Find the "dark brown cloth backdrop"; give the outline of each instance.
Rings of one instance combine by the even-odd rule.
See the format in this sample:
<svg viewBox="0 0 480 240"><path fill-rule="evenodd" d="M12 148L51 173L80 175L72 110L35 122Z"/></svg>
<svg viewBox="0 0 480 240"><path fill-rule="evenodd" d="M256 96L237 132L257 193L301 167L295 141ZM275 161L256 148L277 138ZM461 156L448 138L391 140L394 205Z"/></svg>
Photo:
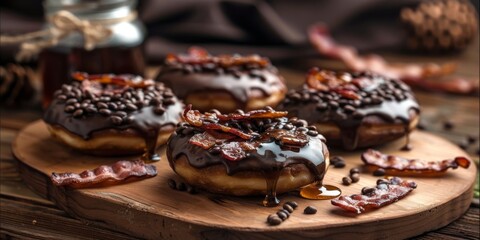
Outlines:
<svg viewBox="0 0 480 240"><path fill-rule="evenodd" d="M312 55L316 53L307 41L306 30L312 23L323 22L329 26L333 35L339 42L352 45L361 50L398 49L403 45L404 33L398 16L402 7L418 5L419 0L274 0L267 1L243 0L192 0L174 1L142 0L138 6L139 16L147 27L148 37L146 44L148 60L158 62L169 52L182 52L192 45L204 46L213 53L259 53L275 59ZM40 29L44 20L42 2L37 0L1 0L0 32L12 34L32 31ZM15 49L2 45L0 54L3 61L11 60Z"/></svg>

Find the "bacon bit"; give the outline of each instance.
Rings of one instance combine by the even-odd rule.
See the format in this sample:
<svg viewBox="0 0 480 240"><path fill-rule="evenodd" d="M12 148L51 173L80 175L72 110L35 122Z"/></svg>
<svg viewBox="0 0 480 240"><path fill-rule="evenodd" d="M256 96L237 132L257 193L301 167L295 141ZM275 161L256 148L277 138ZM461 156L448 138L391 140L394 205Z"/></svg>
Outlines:
<svg viewBox="0 0 480 240"><path fill-rule="evenodd" d="M178 63L193 64L213 63L223 67L239 66L255 64L261 67L265 67L270 65L270 61L266 58L261 57L257 55L239 56L223 55L213 56L208 53L205 49L198 47L191 47L189 50L187 55L182 55L168 54L166 60L167 63L172 64Z"/></svg>
<svg viewBox="0 0 480 240"><path fill-rule="evenodd" d="M285 117L289 114L285 111L270 111L262 109L259 110L255 110L245 113L241 114L239 113L232 113L225 115L217 115L218 119L222 121L237 120L261 119L265 119Z"/></svg>
<svg viewBox="0 0 480 240"><path fill-rule="evenodd" d="M139 76L129 75L122 75L106 74L90 75L84 72L75 72L71 75L73 79L79 81L83 81L87 80L104 84L111 84L121 86L137 88L145 88L149 86L154 86L154 81L150 79L145 80Z"/></svg>
<svg viewBox="0 0 480 240"><path fill-rule="evenodd" d="M184 120L193 126L201 128L207 130L219 130L223 132L230 133L239 137L243 139L248 140L253 139L256 135L245 133L237 129L220 124L219 121L240 120L244 120L264 118L275 118L287 116L288 112L282 112L262 110L257 110L241 114L234 113L226 115L218 115L214 113L209 113L203 114L196 110L192 110L192 106L188 105L185 109L183 115L182 114Z"/></svg>
<svg viewBox="0 0 480 240"><path fill-rule="evenodd" d="M317 50L321 54L331 58L340 60L346 65L348 69L355 71L368 71L375 72L393 78L402 80L408 84L414 86L429 90L439 91L460 94L473 94L478 93L479 88L478 81L468 81L460 78L456 78L443 82L436 81L437 77L449 75L456 71L456 64L452 63L447 63L442 65L431 63L422 65L418 64L391 64L378 55L374 55L360 56L354 47L337 44L331 37L327 27L323 24L317 24L309 28L309 38L311 43ZM430 81L426 81L427 78L435 79Z"/></svg>
<svg viewBox="0 0 480 240"><path fill-rule="evenodd" d="M306 135L290 133L282 131L276 131L272 133L270 133L270 137L271 136L281 143L281 145L288 146L304 146L308 143L308 139Z"/></svg>
<svg viewBox="0 0 480 240"><path fill-rule="evenodd" d="M347 211L359 214L367 211L373 209L377 209L385 206L395 202L401 199L417 187L416 183L412 181L405 181L398 177L394 177L388 180L386 180L382 183L378 184L375 189L372 189L372 191L363 195L359 194L355 194L348 196L341 196L338 198L331 200L331 204L339 207Z"/></svg>
<svg viewBox="0 0 480 240"><path fill-rule="evenodd" d="M86 170L79 174L73 173L52 173L51 178L54 185L59 186L66 186L74 188L81 188L98 187L115 185L132 181L140 180L146 178L157 176L157 171L155 166L150 164L146 164L142 161L138 160L134 161L127 161L123 160L114 163L111 165L103 165L91 170Z"/></svg>
<svg viewBox="0 0 480 240"><path fill-rule="evenodd" d="M309 72L307 78L306 83L309 88L311 88L322 91L332 91L336 92L346 98L354 100L358 100L362 98L359 94L355 93L358 89L357 85L361 85L361 81L367 78L357 79L353 79L355 80L341 78L334 72L331 71L321 70L317 68L312 68ZM357 81L354 83L353 81Z"/></svg>
<svg viewBox="0 0 480 240"><path fill-rule="evenodd" d="M352 90L339 89L334 91L346 98L353 100L358 100L362 98L361 96L356 93L356 92Z"/></svg>
<svg viewBox="0 0 480 240"><path fill-rule="evenodd" d="M373 171L379 168L383 168L387 175L417 176L437 176L442 175L450 168L455 169L459 167L468 168L471 162L465 157L457 157L454 159L449 159L441 161L433 161L427 162L416 159L407 159L391 155L387 155L373 149L369 149L363 153L361 157L363 162Z"/></svg>
<svg viewBox="0 0 480 240"><path fill-rule="evenodd" d="M205 132L196 134L189 139L189 143L200 147L206 150L207 150L214 146L216 142L217 138L214 137L205 131Z"/></svg>
<svg viewBox="0 0 480 240"><path fill-rule="evenodd" d="M242 159L246 157L246 153L245 152L241 147L241 146L239 142L232 142L222 145L222 149L221 152L223 157L229 160L233 161L237 161Z"/></svg>

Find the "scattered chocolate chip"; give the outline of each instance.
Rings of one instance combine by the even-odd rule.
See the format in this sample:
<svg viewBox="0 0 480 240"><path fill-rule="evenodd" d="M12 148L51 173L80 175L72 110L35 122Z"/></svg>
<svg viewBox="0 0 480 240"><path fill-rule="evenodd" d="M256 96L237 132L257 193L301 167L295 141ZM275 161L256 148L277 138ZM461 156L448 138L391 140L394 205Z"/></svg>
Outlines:
<svg viewBox="0 0 480 240"><path fill-rule="evenodd" d="M105 109L109 107L108 106L106 103L102 102L99 102L96 104L97 108L101 109Z"/></svg>
<svg viewBox="0 0 480 240"><path fill-rule="evenodd" d="M373 173L374 176L384 176L385 174L385 170L383 168L380 168L376 169Z"/></svg>
<svg viewBox="0 0 480 240"><path fill-rule="evenodd" d="M286 211L288 210L282 209L278 211L281 212L282 212L286 214L288 218L290 216L290 212Z"/></svg>
<svg viewBox="0 0 480 240"><path fill-rule="evenodd" d="M307 206L304 210L304 214L315 214L317 213L317 209L315 207L311 206Z"/></svg>
<svg viewBox="0 0 480 240"><path fill-rule="evenodd" d="M287 210L290 214L291 213L295 210L290 206L291 205L285 204L283 205L283 209Z"/></svg>
<svg viewBox="0 0 480 240"><path fill-rule="evenodd" d="M298 127L296 130L299 132L305 132L303 133L310 131L305 127Z"/></svg>
<svg viewBox="0 0 480 240"><path fill-rule="evenodd" d="M127 113L123 111L118 111L112 114L118 116L122 118L123 118L127 116Z"/></svg>
<svg viewBox="0 0 480 240"><path fill-rule="evenodd" d="M362 112L356 111L354 113L353 111L352 117L355 119L362 119L364 116L364 114L360 113Z"/></svg>
<svg viewBox="0 0 480 240"><path fill-rule="evenodd" d="M177 189L176 186L176 181L172 179L168 179L167 181L168 185L171 189L175 190Z"/></svg>
<svg viewBox="0 0 480 240"><path fill-rule="evenodd" d="M339 107L339 106L338 102L334 101L329 101L329 106L333 109L335 109Z"/></svg>
<svg viewBox="0 0 480 240"><path fill-rule="evenodd" d="M83 110L82 109L78 109L73 113L73 117L79 118L80 117L83 115Z"/></svg>
<svg viewBox="0 0 480 240"><path fill-rule="evenodd" d="M103 108L104 109L100 109L99 112L103 115L107 116L111 115L111 111L107 109Z"/></svg>
<svg viewBox="0 0 480 240"><path fill-rule="evenodd" d="M352 181L352 183L355 183L359 181L360 177L358 173L354 173L350 175L350 177Z"/></svg>
<svg viewBox="0 0 480 240"><path fill-rule="evenodd" d="M75 107L71 105L69 105L65 107L64 110L65 112L70 113L74 111L75 109Z"/></svg>
<svg viewBox="0 0 480 240"><path fill-rule="evenodd" d="M181 182L177 184L177 189L180 191L186 191L187 189L187 187L185 183Z"/></svg>
<svg viewBox="0 0 480 240"><path fill-rule="evenodd" d="M356 110L355 107L354 107L350 105L345 105L343 108L345 112L350 113L352 113Z"/></svg>
<svg viewBox="0 0 480 240"><path fill-rule="evenodd" d="M276 213L278 216L282 221L286 220L289 216L282 211L279 211Z"/></svg>
<svg viewBox="0 0 480 240"><path fill-rule="evenodd" d="M336 168L342 168L346 166L344 158L340 156L333 156L330 160L331 164Z"/></svg>
<svg viewBox="0 0 480 240"><path fill-rule="evenodd" d="M309 125L308 124L306 120L301 119L299 120L295 120L297 121L293 122L293 126L294 125L299 128L303 127L304 128L308 131L309 130L305 127Z"/></svg>
<svg viewBox="0 0 480 240"><path fill-rule="evenodd" d="M196 188L190 185L187 185L187 190L186 188L187 193L194 194L196 194L197 193Z"/></svg>
<svg viewBox="0 0 480 240"><path fill-rule="evenodd" d="M161 107L163 106L160 106L156 107L153 109L154 113L160 115L164 113L165 112L165 108Z"/></svg>
<svg viewBox="0 0 480 240"><path fill-rule="evenodd" d="M290 202L286 202L286 204L290 205L293 209L296 209L298 207L298 203L294 201L288 201Z"/></svg>
<svg viewBox="0 0 480 240"><path fill-rule="evenodd" d="M308 132L307 130L307 135L314 137L318 136L318 132L313 130L309 130Z"/></svg>
<svg viewBox="0 0 480 240"><path fill-rule="evenodd" d="M95 107L89 106L85 108L85 111L88 113L93 113L97 112L97 109Z"/></svg>
<svg viewBox="0 0 480 240"><path fill-rule="evenodd" d="M448 120L443 123L443 128L446 130L451 130L455 127L454 123Z"/></svg>
<svg viewBox="0 0 480 240"><path fill-rule="evenodd" d="M477 141L477 137L476 137L472 135L468 135L467 138L467 142L470 144L472 144L476 142Z"/></svg>
<svg viewBox="0 0 480 240"><path fill-rule="evenodd" d="M116 125L118 125L122 124L123 120L121 117L113 115L113 116L110 117L110 120Z"/></svg>
<svg viewBox="0 0 480 240"><path fill-rule="evenodd" d="M276 214L272 214L268 216L267 221L270 225L278 225L282 223L282 219Z"/></svg>
<svg viewBox="0 0 480 240"><path fill-rule="evenodd" d="M377 185L384 184L389 184L389 181L386 179L378 179L376 183Z"/></svg>
<svg viewBox="0 0 480 240"><path fill-rule="evenodd" d="M108 103L107 104L108 108L112 110L117 110L118 109L118 105L116 103L110 102Z"/></svg>
<svg viewBox="0 0 480 240"><path fill-rule="evenodd" d="M352 179L351 178L347 176L348 177L343 177L342 180L342 184L346 186L348 186L352 183Z"/></svg>
<svg viewBox="0 0 480 240"><path fill-rule="evenodd" d="M349 173L351 174L358 173L361 171L357 168L353 168L351 169L350 169Z"/></svg>
<svg viewBox="0 0 480 240"><path fill-rule="evenodd" d="M126 109L132 111L134 111L138 109L136 105L132 104L126 104ZM139 103L141 103L140 101Z"/></svg>
<svg viewBox="0 0 480 240"><path fill-rule="evenodd" d="M346 165L347 164L343 161L338 161L334 163L333 164L334 168L344 168Z"/></svg>
<svg viewBox="0 0 480 240"><path fill-rule="evenodd" d="M79 101L75 98L71 98L67 100L66 103L67 104L73 104L78 102Z"/></svg>
<svg viewBox="0 0 480 240"><path fill-rule="evenodd" d="M58 95L57 99L63 101L67 100L67 96L66 96L62 94L60 95Z"/></svg>
<svg viewBox="0 0 480 240"><path fill-rule="evenodd" d="M376 190L376 188L368 187L363 187L361 191L362 195L369 195L373 194Z"/></svg>

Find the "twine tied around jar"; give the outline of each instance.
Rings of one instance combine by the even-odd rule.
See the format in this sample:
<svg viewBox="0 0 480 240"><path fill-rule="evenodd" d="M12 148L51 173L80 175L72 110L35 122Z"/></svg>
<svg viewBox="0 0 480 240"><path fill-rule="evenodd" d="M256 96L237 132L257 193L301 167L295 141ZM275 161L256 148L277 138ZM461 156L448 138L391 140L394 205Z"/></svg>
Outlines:
<svg viewBox="0 0 480 240"><path fill-rule="evenodd" d="M19 61L28 60L33 56L38 54L42 49L55 46L63 39L73 32L78 32L83 35L85 50L93 50L97 44L106 40L111 36L112 30L107 25L123 22L128 22L137 18L137 12L132 12L126 16L121 18L98 20L83 20L68 11L62 10L57 12L47 19L53 25L47 29L15 36L0 36L0 44L10 44L21 43L20 50L16 56L16 60Z"/></svg>

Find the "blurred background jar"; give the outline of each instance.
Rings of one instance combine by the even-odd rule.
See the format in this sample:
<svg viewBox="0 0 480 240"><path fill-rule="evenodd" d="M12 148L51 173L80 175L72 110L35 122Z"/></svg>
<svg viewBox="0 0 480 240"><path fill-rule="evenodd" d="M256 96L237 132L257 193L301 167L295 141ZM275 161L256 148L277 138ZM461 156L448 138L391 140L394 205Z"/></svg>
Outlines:
<svg viewBox="0 0 480 240"><path fill-rule="evenodd" d="M56 46L43 50L39 57L39 68L43 86L42 106L46 107L51 101L54 91L60 88L62 84L70 81L70 74L74 71L83 71L92 74L108 73L121 74L125 73L143 75L145 68L144 43L145 37L145 29L143 25L136 17L135 9L137 0L45 0L44 5L46 19L59 11L64 10L68 11L80 19L89 21L93 24L99 24L111 30L111 35L104 41L97 43L93 50L85 50L84 45L84 36L79 32L73 32L59 42ZM48 22L45 27L51 27Z"/></svg>

